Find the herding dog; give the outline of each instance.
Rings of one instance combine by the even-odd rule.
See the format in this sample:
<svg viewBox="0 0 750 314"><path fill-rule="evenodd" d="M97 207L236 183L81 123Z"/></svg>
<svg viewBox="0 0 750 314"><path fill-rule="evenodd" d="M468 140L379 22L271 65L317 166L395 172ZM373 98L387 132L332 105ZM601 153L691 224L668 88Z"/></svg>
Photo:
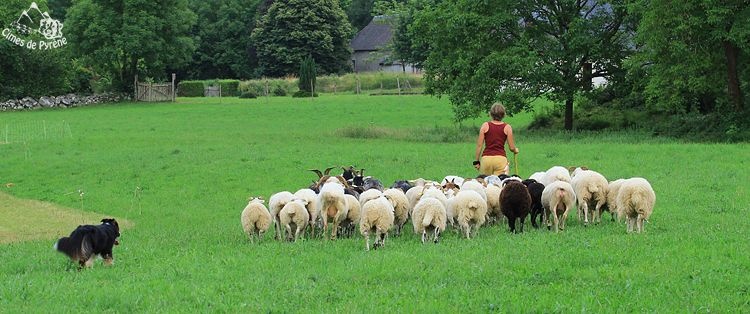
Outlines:
<svg viewBox="0 0 750 314"><path fill-rule="evenodd" d="M79 268L88 267L93 267L94 258L98 255L103 258L105 265L113 265L113 257L112 252L113 246L119 244L118 239L120 235L119 230L119 225L115 219L101 219L102 225L80 225L67 237L60 238L55 244L54 248L70 257L72 261L79 263Z"/></svg>

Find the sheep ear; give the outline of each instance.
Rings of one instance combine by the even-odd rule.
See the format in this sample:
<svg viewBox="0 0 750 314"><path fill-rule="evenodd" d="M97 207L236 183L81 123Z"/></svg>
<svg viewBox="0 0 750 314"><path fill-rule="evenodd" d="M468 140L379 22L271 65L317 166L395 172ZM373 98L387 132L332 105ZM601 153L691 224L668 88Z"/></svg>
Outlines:
<svg viewBox="0 0 750 314"><path fill-rule="evenodd" d="M590 169L586 166L581 166L580 168L583 170L588 170Z"/></svg>

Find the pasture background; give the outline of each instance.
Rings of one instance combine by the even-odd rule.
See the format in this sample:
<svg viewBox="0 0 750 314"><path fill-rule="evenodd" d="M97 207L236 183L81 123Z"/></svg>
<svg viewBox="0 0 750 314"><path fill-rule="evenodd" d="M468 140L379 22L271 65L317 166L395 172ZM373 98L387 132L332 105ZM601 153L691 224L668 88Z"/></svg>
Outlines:
<svg viewBox="0 0 750 314"><path fill-rule="evenodd" d="M750 228L749 145L690 143L651 137L644 132L604 133L529 133L522 130L532 117L526 113L505 119L516 128L521 175L526 176L554 165L586 165L611 179L639 176L649 179L657 194L656 208L642 235L626 235L624 225L610 222L607 214L602 225L583 227L572 214L566 231L558 234L532 229L528 222L523 235L510 235L506 225L480 229L479 238L467 241L448 231L439 245L422 245L410 229L400 238L390 237L384 250L365 252L362 236L330 242L311 240L294 244L273 242L269 235L260 245L251 245L241 231L239 215L249 195L264 195L306 187L316 176L304 169L354 164L389 185L395 180L421 177L439 179L448 174L475 176L472 164L478 119L455 127L448 101L422 96L324 96L317 99L265 98L247 100L194 98L166 104L137 103L59 110L0 113L0 125L39 121L68 122L73 137L0 145L0 192L126 218L135 226L122 232L121 245L115 249L115 266L107 269L99 263L91 270L75 272L66 258L50 249L54 240L0 244L0 312L140 311L363 312L484 312L491 311L514 312L735 312L750 307L750 256L747 232ZM84 190L84 203L70 191ZM134 196L137 186L143 190L139 198Z"/></svg>

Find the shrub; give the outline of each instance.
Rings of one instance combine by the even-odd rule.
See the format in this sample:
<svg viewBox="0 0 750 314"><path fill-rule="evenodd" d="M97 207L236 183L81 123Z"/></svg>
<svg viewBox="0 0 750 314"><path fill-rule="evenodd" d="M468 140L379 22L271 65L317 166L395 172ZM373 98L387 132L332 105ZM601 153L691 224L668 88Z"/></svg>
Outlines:
<svg viewBox="0 0 750 314"><path fill-rule="evenodd" d="M247 92L243 92L239 97L240 98L246 99L249 98L253 98L251 99L257 98L257 94L255 92L251 91L245 91Z"/></svg>
<svg viewBox="0 0 750 314"><path fill-rule="evenodd" d="M311 92L313 87L316 83L316 76L317 74L315 60L309 55L304 59L300 62L299 80L298 82L300 91L306 91ZM299 97L304 97L303 95Z"/></svg>
<svg viewBox="0 0 750 314"><path fill-rule="evenodd" d="M291 96L297 98L307 97L311 97L311 94L309 91L305 91L301 90L296 92ZM314 93L314 95L312 95L312 97L318 97L318 93Z"/></svg>
<svg viewBox="0 0 750 314"><path fill-rule="evenodd" d="M287 91L282 86L278 85L276 86L274 86L273 89L272 94L275 96L287 96Z"/></svg>
<svg viewBox="0 0 750 314"><path fill-rule="evenodd" d="M204 81L183 81L178 84L178 96L183 97L204 97Z"/></svg>
<svg viewBox="0 0 750 314"><path fill-rule="evenodd" d="M240 81L238 80L218 80L217 83L221 86L221 90L222 96L238 96L240 95L239 86Z"/></svg>

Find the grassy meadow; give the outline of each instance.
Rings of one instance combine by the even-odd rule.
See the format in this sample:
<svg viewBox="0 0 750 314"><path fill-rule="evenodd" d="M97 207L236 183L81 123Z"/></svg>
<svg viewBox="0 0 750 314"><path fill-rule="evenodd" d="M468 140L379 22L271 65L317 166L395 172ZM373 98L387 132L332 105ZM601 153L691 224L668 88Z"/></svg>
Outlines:
<svg viewBox="0 0 750 314"><path fill-rule="evenodd" d="M524 129L532 114L521 114L505 119L514 126L520 153L518 157L520 174L524 177L555 165L586 165L612 179L640 176L650 181L657 195L656 206L644 234L626 234L624 224L610 222L606 213L603 224L585 227L572 214L566 230L558 234L531 228L528 219L525 234L511 235L504 224L482 228L477 239L465 240L448 230L439 244L421 244L408 223L403 236L388 238L385 249L365 252L362 236L334 241L308 240L295 243L278 243L268 234L260 244L251 245L241 229L239 216L250 195L266 196L285 189L294 192L317 177L305 169L354 164L389 185L396 180L422 177L437 180L446 175L476 176L473 161L476 131L483 118L454 125L448 100L421 96L324 95L313 100L282 97L251 99L180 98L176 103L131 103L71 109L0 113L0 133L17 125L65 125L61 136L27 136L27 142L0 139L0 193L9 195L0 201L37 200L82 213L120 217L131 222L114 251L115 266L107 268L98 261L94 268L78 272L64 255L51 250L56 237L65 236L82 222L97 223L100 216L80 214L71 219L65 233L49 234L49 219L25 219L32 210L9 213L10 207L0 206L0 236L18 230L43 236L0 242L0 313L108 311L112 312L680 312L746 312L750 307L750 190L750 144L691 143L653 137L638 131L615 133L530 133Z"/></svg>

